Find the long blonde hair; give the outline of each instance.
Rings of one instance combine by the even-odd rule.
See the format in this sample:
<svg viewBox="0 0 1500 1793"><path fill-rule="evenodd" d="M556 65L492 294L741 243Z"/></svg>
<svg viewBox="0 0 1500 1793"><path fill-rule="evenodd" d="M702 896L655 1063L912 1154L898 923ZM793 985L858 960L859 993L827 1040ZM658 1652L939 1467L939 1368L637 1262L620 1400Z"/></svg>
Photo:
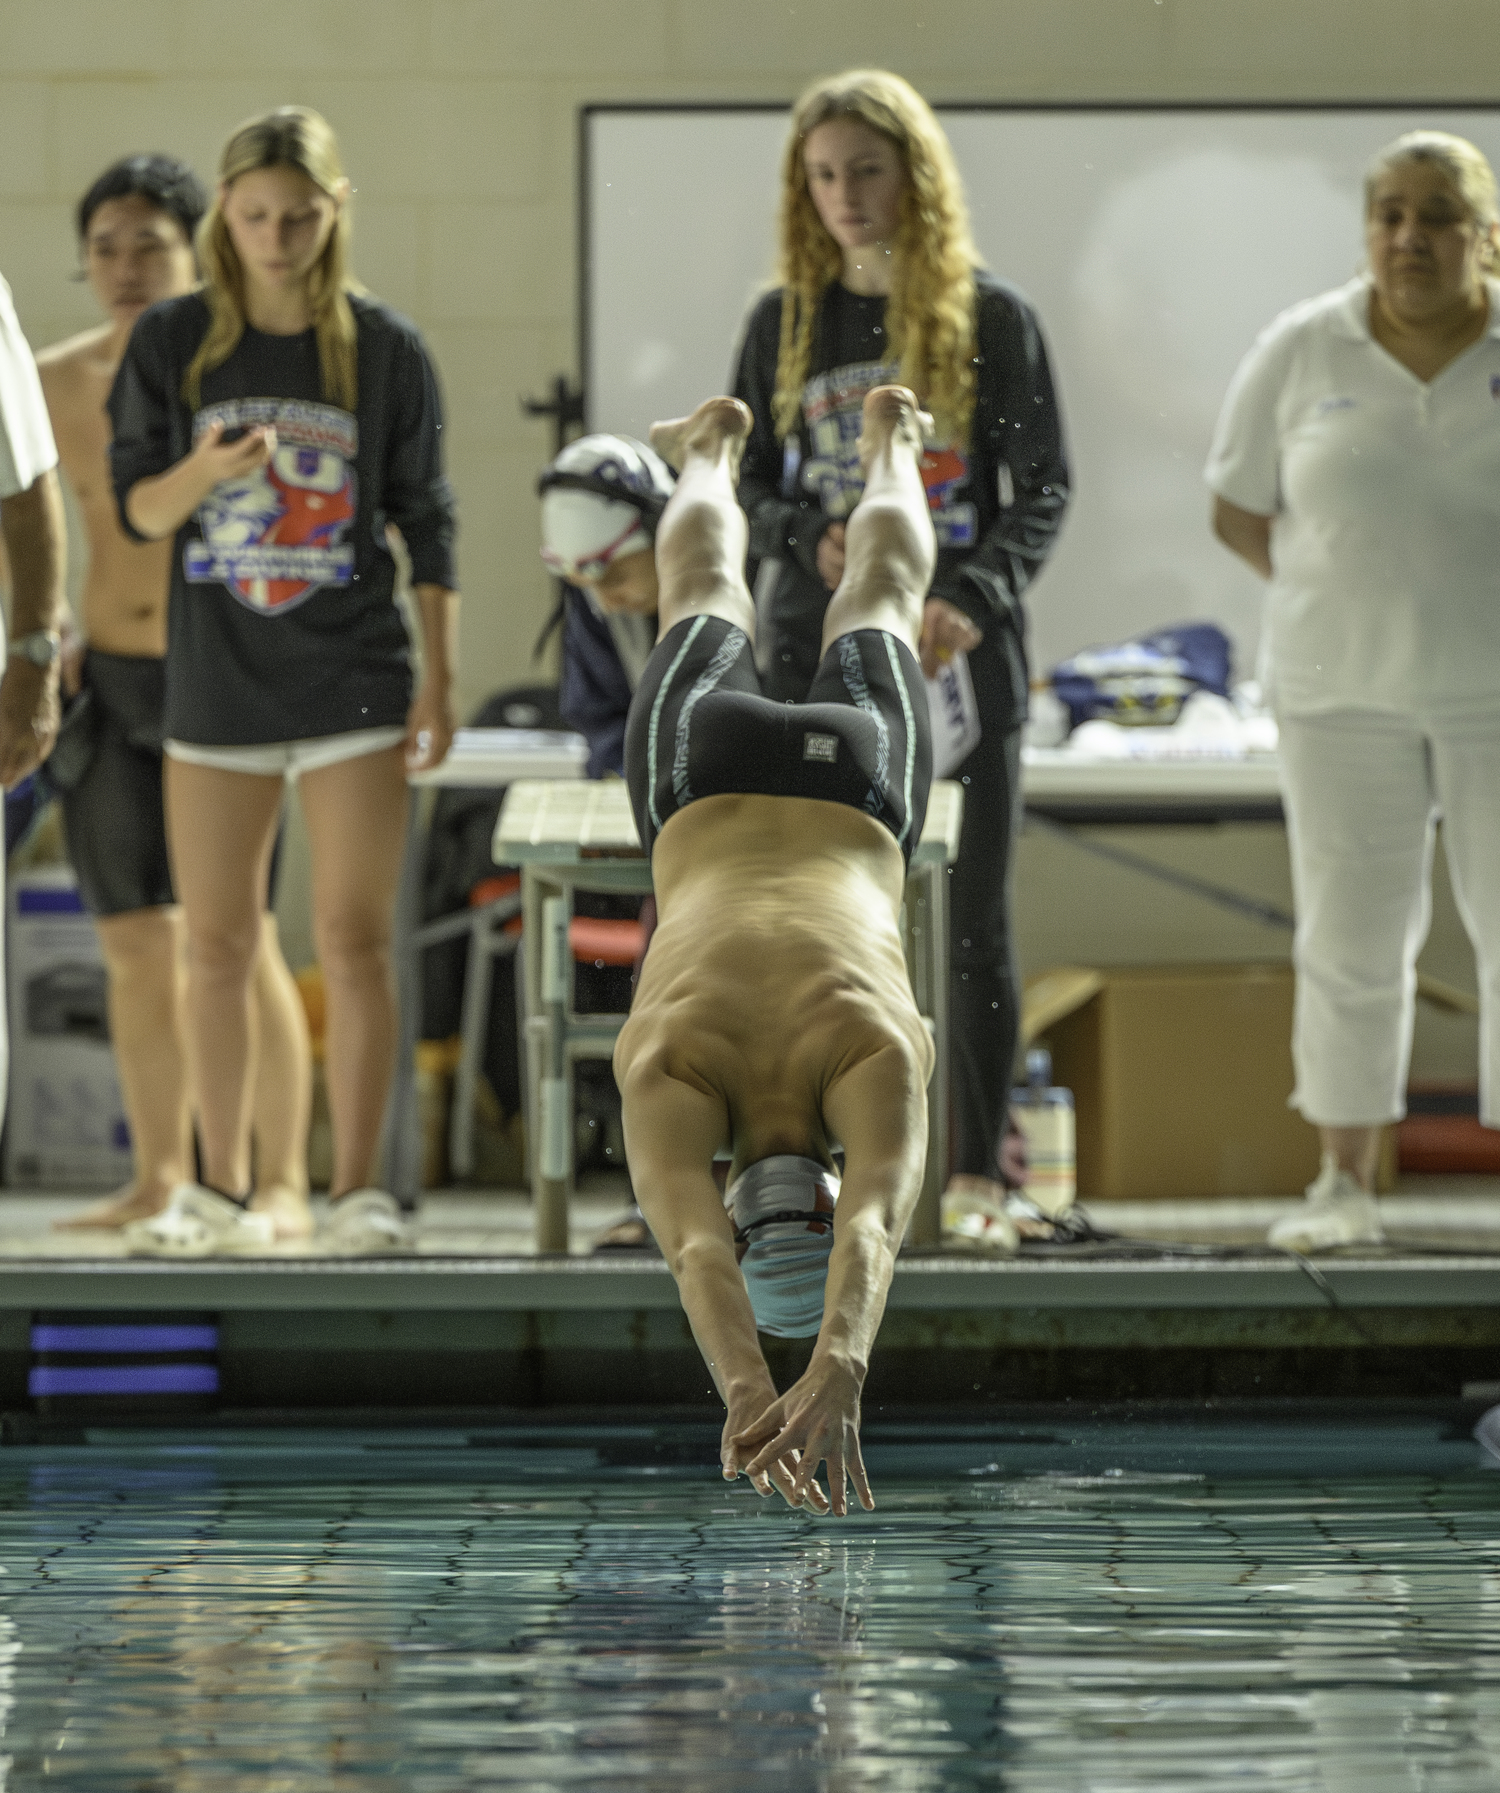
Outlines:
<svg viewBox="0 0 1500 1793"><path fill-rule="evenodd" d="M979 264L961 183L949 143L926 101L903 78L883 70L854 70L813 83L795 104L782 163L779 263L783 297L773 416L777 438L785 438L795 426L811 359L818 305L843 268L840 248L818 218L808 186L804 155L808 134L831 119L854 119L878 131L898 148L907 176L893 248L893 281L884 324L892 356L900 360L900 376L932 412L940 432L955 445L967 444L975 397L975 266Z"/></svg>
<svg viewBox="0 0 1500 1793"><path fill-rule="evenodd" d="M182 396L193 410L199 406L203 376L225 362L239 342L246 326L243 270L222 213L222 195L240 175L264 168L289 167L301 172L325 193L335 197L344 178L335 137L326 119L310 108L290 106L244 121L226 141L218 169L220 186L197 232L197 254L204 278L202 292L212 312L209 328L185 375ZM347 294L361 290L347 270L350 229L347 207L341 204L325 248L310 277L308 295L316 337L324 397L352 411L357 403L357 331Z"/></svg>
<svg viewBox="0 0 1500 1793"><path fill-rule="evenodd" d="M1436 130L1414 130L1396 138L1379 152L1366 171L1364 186L1365 211L1368 217L1380 177L1398 165L1413 163L1437 166L1451 183L1476 226L1487 235L1487 240L1481 249L1479 266L1486 274L1500 270L1500 252L1490 231L1500 220L1500 198L1495 175L1487 158L1472 142L1454 134Z"/></svg>

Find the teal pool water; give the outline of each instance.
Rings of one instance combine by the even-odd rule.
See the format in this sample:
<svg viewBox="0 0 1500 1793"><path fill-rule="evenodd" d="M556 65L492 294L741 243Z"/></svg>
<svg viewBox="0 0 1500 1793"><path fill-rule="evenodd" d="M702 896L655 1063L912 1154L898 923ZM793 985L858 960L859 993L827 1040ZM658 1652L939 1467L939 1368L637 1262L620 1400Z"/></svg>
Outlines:
<svg viewBox="0 0 1500 1793"><path fill-rule="evenodd" d="M867 1454L880 1508L843 1523L810 1519L717 1480L704 1432L647 1426L575 1433L94 1436L83 1446L0 1451L0 1754L4 1787L298 1793L303 1789L884 1789L1002 1787L1032 1793L1242 1789L1449 1792L1500 1788L1500 1479L1461 1428L1416 1418L1379 1424L1150 1425L1102 1421L874 1436Z"/></svg>

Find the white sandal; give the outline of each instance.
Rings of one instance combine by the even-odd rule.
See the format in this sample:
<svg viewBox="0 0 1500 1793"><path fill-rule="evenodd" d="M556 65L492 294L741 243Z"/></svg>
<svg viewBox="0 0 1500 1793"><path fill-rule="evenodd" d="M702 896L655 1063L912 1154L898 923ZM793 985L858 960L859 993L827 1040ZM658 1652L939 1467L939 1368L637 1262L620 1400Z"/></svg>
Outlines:
<svg viewBox="0 0 1500 1793"><path fill-rule="evenodd" d="M413 1249L411 1234L398 1203L390 1194L377 1188L367 1187L352 1191L329 1203L328 1215L318 1234L314 1251L321 1248L325 1256L350 1256L403 1255Z"/></svg>
<svg viewBox="0 0 1500 1793"><path fill-rule="evenodd" d="M262 1255L276 1242L272 1216L249 1210L213 1190L194 1183L182 1183L173 1188L165 1208L157 1214L128 1224L121 1233L127 1255L180 1259L199 1259L218 1256Z"/></svg>

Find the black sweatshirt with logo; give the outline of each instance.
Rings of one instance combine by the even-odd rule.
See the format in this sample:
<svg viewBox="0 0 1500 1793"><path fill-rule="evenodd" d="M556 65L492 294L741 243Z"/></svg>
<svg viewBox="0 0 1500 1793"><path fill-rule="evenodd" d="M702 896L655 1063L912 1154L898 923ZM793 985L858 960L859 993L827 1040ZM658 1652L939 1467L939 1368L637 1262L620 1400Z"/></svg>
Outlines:
<svg viewBox="0 0 1500 1793"><path fill-rule="evenodd" d="M1017 715L1025 714L1022 596L1052 548L1069 497L1069 476L1059 409L1040 326L1031 305L1014 289L977 269L977 391L969 444L937 446L926 454L922 468L940 551L930 595L952 602L989 633L1003 623L1014 640L1021 687L1016 693ZM816 568L817 545L829 524L845 520L863 490L856 449L863 397L872 386L897 380L900 369L888 353L884 297L862 297L834 282L821 300L798 425L783 443L776 440L772 415L782 302L780 289L767 293L750 315L733 390L754 412L755 424L742 462L739 497L750 519L751 563L780 563L771 609L779 627L805 637L799 662L814 654L829 593Z"/></svg>
<svg viewBox="0 0 1500 1793"><path fill-rule="evenodd" d="M151 307L136 323L110 397L113 480L123 527L134 536L124 504L131 487L176 465L216 420L231 437L264 423L276 427L277 448L269 464L216 487L177 533L172 564L166 691L166 735L186 743L230 747L312 738L404 723L412 689L410 642L394 597L396 567L385 529L395 523L410 555L413 582L454 588L454 503L443 469L441 399L435 374L415 326L368 297L350 296L357 327L358 399L353 413L324 399L314 332L279 337L247 327L228 360L204 376L196 412L182 398L183 377L209 326L204 298L193 294Z"/></svg>

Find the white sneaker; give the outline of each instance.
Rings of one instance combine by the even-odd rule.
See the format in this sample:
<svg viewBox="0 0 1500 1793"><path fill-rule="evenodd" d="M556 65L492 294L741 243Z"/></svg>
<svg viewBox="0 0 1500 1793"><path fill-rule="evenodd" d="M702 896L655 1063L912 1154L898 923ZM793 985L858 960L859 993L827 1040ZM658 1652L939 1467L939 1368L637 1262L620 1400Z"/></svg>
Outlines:
<svg viewBox="0 0 1500 1793"><path fill-rule="evenodd" d="M1348 1244L1382 1242L1385 1238L1375 1197L1364 1189L1347 1171L1340 1169L1333 1153L1324 1153L1319 1177L1307 1188L1304 1208L1275 1222L1267 1235L1270 1244L1301 1253L1313 1253Z"/></svg>
<svg viewBox="0 0 1500 1793"><path fill-rule="evenodd" d="M412 1250L412 1238L398 1204L390 1194L380 1189L367 1187L355 1190L330 1203L327 1218L317 1237L317 1244L327 1255L349 1257L400 1254Z"/></svg>
<svg viewBox="0 0 1500 1793"><path fill-rule="evenodd" d="M194 1183L184 1183L173 1188L166 1207L155 1215L131 1223L121 1230L127 1255L182 1259L264 1254L275 1242L275 1228L271 1216L250 1210L212 1190Z"/></svg>

